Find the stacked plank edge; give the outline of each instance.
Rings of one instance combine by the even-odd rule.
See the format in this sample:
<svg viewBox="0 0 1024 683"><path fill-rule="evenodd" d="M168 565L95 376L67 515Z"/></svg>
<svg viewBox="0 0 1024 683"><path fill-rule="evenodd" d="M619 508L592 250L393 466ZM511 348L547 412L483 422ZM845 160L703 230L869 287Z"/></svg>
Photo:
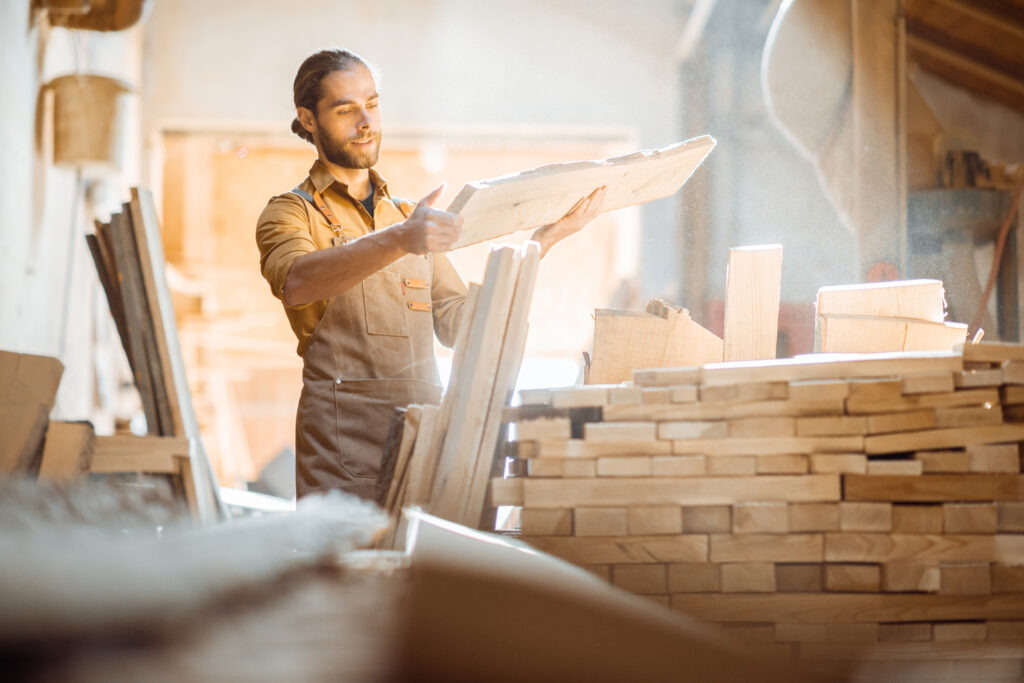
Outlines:
<svg viewBox="0 0 1024 683"><path fill-rule="evenodd" d="M1024 659L1024 481L1019 444L1024 440L1024 346L980 344L949 352L844 355L822 354L779 360L716 363L697 367L635 371L633 383L521 392L521 404L505 416L516 424L515 467L523 476L492 481L494 503L521 506L521 537L536 547L593 571L613 584L723 628L766 651L840 669L911 665L924 667L933 679L1020 678Z"/></svg>

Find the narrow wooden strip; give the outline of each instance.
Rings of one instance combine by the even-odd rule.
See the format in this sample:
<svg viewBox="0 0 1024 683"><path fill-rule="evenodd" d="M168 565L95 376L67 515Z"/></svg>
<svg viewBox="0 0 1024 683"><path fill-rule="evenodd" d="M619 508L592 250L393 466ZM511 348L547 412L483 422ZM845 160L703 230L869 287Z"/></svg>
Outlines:
<svg viewBox="0 0 1024 683"><path fill-rule="evenodd" d="M1024 476L1009 474L975 474L968 476L949 474L938 474L923 476L864 476L844 474L844 500L869 500L905 502L984 501L1019 500L1024 499Z"/></svg>
<svg viewBox="0 0 1024 683"><path fill-rule="evenodd" d="M824 536L820 534L791 534L787 535L771 534L711 534L710 539L710 561L715 562L821 562L824 558Z"/></svg>
<svg viewBox="0 0 1024 683"><path fill-rule="evenodd" d="M917 372L961 371L963 367L962 355L954 352L936 351L869 354L813 354L786 359L751 361L706 364L700 368L700 380L702 384L712 385L745 382L798 381L802 380L880 377L909 374Z"/></svg>
<svg viewBox="0 0 1024 683"><path fill-rule="evenodd" d="M623 564L677 562L703 562L707 560L708 546L707 536L695 534L673 535L594 537L542 536L529 538L529 543L538 549L575 564Z"/></svg>
<svg viewBox="0 0 1024 683"><path fill-rule="evenodd" d="M995 389L968 389L939 394L924 394L900 397L883 401L850 397L846 402L846 410L851 414L871 414L903 412L928 408L947 408L967 406L991 406L1000 403L999 392Z"/></svg>
<svg viewBox="0 0 1024 683"><path fill-rule="evenodd" d="M606 406L603 410L603 418L607 421L643 421L647 420L660 421L721 420L747 417L774 416L842 415L844 410L843 400L821 401L788 401L767 401L732 404L676 404L661 406L654 405L636 406Z"/></svg>
<svg viewBox="0 0 1024 683"><path fill-rule="evenodd" d="M996 535L950 535L867 533L843 533L826 533L825 540L825 560L829 562L887 562L909 560L921 562L930 561L957 562L988 562L1009 561L1024 554L1024 537L1010 534Z"/></svg>
<svg viewBox="0 0 1024 683"><path fill-rule="evenodd" d="M782 245L761 245L756 246L733 248L729 250L725 299L724 348L724 361L746 360L775 359L776 353L782 261Z"/></svg>
<svg viewBox="0 0 1024 683"><path fill-rule="evenodd" d="M869 454L878 454L924 450L933 450L963 447L973 444L999 443L1024 440L1024 425L1005 424L1003 425L941 429L874 436L869 436L864 439L864 450Z"/></svg>
<svg viewBox="0 0 1024 683"><path fill-rule="evenodd" d="M715 439L693 439L673 441L673 454L702 454L709 456L764 455L803 453L845 452L863 450L863 439L858 436L847 436L823 437L770 437L758 438L754 437Z"/></svg>

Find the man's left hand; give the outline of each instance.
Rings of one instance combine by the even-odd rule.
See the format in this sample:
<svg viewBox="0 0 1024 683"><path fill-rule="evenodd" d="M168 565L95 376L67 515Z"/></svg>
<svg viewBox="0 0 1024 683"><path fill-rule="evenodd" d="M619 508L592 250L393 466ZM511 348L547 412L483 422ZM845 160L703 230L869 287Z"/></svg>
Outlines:
<svg viewBox="0 0 1024 683"><path fill-rule="evenodd" d="M538 228L534 233L531 239L540 243L542 258L554 244L577 232L600 213L603 206L607 191L607 186L602 186L593 191L590 195L582 199L564 216L556 222Z"/></svg>

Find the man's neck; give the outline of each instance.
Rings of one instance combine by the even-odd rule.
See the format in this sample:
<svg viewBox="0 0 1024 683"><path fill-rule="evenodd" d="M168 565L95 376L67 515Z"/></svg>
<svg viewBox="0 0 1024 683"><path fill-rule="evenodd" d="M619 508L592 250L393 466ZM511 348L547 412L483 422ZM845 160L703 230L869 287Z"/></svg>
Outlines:
<svg viewBox="0 0 1024 683"><path fill-rule="evenodd" d="M320 156L319 161L330 173L335 179L347 186L349 194L354 198L358 200L364 200L372 191L372 186L370 180L368 169L357 169L342 167L332 163Z"/></svg>

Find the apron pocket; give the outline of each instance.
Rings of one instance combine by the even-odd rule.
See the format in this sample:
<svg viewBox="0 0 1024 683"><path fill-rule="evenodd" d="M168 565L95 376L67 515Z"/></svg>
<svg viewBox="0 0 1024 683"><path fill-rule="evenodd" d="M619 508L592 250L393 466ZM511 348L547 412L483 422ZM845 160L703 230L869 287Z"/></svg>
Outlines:
<svg viewBox="0 0 1024 683"><path fill-rule="evenodd" d="M384 270L367 277L362 284L367 332L371 334L406 337L409 335L406 314L406 304L402 286L401 276L397 273Z"/></svg>

